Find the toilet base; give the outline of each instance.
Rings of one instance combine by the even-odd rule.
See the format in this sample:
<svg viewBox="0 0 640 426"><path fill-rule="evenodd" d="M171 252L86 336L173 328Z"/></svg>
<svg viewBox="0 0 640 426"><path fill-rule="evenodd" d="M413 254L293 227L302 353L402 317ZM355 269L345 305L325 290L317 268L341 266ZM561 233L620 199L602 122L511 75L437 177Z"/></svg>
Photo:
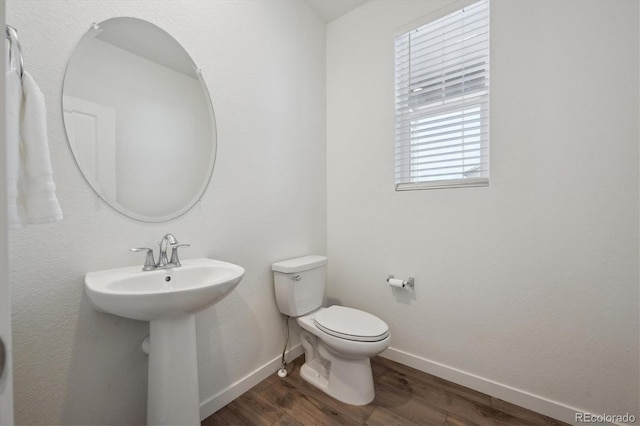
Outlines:
<svg viewBox="0 0 640 426"><path fill-rule="evenodd" d="M369 358L358 360L341 359L334 356L331 360L329 369L327 370L318 359L313 359L304 363L301 368L300 373L301 377L308 382L334 398L344 403L352 405L366 405L373 401L375 394L373 379Z"/></svg>

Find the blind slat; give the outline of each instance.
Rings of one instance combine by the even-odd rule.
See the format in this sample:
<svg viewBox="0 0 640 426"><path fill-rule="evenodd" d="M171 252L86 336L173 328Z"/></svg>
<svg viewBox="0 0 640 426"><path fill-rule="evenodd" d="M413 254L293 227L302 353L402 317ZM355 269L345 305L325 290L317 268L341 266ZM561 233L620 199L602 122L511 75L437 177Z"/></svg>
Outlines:
<svg viewBox="0 0 640 426"><path fill-rule="evenodd" d="M436 170L449 169L458 169L465 170L474 167L480 166L481 162L484 157L481 155L469 155L463 160L452 160L448 158L431 160L431 161L424 160L420 161L412 161L408 164L414 165L413 173L428 172ZM401 162L400 164L405 164Z"/></svg>
<svg viewBox="0 0 640 426"><path fill-rule="evenodd" d="M415 147L408 148L400 147L396 148L396 155L399 156L405 155L418 156L447 148L464 147L468 145L472 145L473 141L461 142L459 138L447 138L434 143L416 144ZM476 140L483 136L482 134L475 136ZM480 143L479 139L478 141L475 141L476 144Z"/></svg>
<svg viewBox="0 0 640 426"><path fill-rule="evenodd" d="M409 36L404 44L395 43L395 55L396 59L402 58L410 52L413 57L419 60L423 58L431 57L435 54L441 54L442 52L451 53L466 50L478 50L482 48L483 44L489 37L488 28L469 28L462 32L457 32L454 34L450 34L437 40L423 40L414 36Z"/></svg>
<svg viewBox="0 0 640 426"><path fill-rule="evenodd" d="M445 131L441 131L436 134L431 134L426 130L417 134L412 132L410 136L412 143L412 151L417 147L440 144L449 141L453 142L458 141L463 145L465 144L465 139L482 137L487 135L488 132L481 132L482 128L481 124L462 129L453 129Z"/></svg>
<svg viewBox="0 0 640 426"><path fill-rule="evenodd" d="M421 37L427 40L437 39L437 35L447 34L462 27L470 28L475 24L485 28L487 26L483 24L488 20L488 9L477 2L478 8L464 8L464 12L460 10L437 20L424 25L397 37L395 42L401 43L410 38L409 36L417 37Z"/></svg>
<svg viewBox="0 0 640 426"><path fill-rule="evenodd" d="M489 39L479 40L478 45L445 55L441 52L438 57L417 56L414 52L407 51L401 56L396 58L395 69L398 77L413 78L422 74L434 74L436 75L444 70L454 70L458 68L462 68L465 64L469 65L475 62L484 62L483 60L486 56L487 48L486 44ZM409 59L409 54L411 54L411 59Z"/></svg>

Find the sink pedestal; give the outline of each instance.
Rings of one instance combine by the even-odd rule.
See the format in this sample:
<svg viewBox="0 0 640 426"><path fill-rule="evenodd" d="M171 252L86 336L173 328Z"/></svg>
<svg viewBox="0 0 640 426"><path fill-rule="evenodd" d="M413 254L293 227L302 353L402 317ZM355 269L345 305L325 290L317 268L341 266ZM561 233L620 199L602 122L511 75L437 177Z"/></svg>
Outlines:
<svg viewBox="0 0 640 426"><path fill-rule="evenodd" d="M200 409L195 321L195 315L184 315L150 320L148 388L147 417L147 425L200 425Z"/></svg>

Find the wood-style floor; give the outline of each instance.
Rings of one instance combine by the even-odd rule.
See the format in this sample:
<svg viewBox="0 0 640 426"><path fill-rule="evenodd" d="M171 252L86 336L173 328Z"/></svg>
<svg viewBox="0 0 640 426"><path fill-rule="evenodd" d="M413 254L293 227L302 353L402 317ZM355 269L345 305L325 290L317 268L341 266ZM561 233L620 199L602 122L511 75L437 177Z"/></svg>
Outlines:
<svg viewBox="0 0 640 426"><path fill-rule="evenodd" d="M203 421L202 426L223 425L309 425L446 425L450 426L471 425L567 425L561 422L523 408L380 357L372 358L372 365L376 394L374 401L366 406L351 406L335 400L303 380L298 372L305 359L303 355L288 365L289 376L281 380L275 373Z"/></svg>

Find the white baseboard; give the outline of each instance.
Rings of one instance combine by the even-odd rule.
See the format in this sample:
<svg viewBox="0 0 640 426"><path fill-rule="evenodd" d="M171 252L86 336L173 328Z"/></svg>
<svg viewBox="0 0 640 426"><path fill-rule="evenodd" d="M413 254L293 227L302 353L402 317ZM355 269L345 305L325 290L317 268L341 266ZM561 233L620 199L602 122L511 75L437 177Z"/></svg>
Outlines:
<svg viewBox="0 0 640 426"><path fill-rule="evenodd" d="M281 364L281 357L279 356L242 378L225 389L201 402L200 407L200 417L202 421L259 383L278 370ZM287 360L293 360L302 354L303 350L302 346L298 344L286 352Z"/></svg>
<svg viewBox="0 0 640 426"><path fill-rule="evenodd" d="M503 384L430 360L390 347L379 355L383 357L458 384L523 407L558 420L571 424L575 424L575 414L585 412L585 410L575 408L562 403Z"/></svg>

